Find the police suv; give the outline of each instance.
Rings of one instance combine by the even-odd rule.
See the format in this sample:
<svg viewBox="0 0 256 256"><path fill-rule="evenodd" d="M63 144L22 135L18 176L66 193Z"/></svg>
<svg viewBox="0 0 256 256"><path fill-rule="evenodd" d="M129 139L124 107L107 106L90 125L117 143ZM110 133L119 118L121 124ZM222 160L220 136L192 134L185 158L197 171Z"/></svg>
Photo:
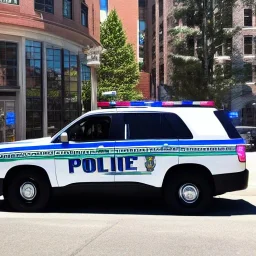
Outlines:
<svg viewBox="0 0 256 256"><path fill-rule="evenodd" d="M54 189L75 188L85 188L89 186L93 189L105 188L109 190L111 186L117 192L123 188L129 189L140 188L150 188L161 193L170 211L180 214L196 214L205 211L210 205L213 196L247 188L249 172L246 168L246 153L244 141L234 127L224 111L215 109L213 101L195 102L191 101L171 102L143 102L98 102L98 110L86 113L68 125L51 138L46 138L13 142L0 145L0 193L13 209L19 211L38 211L45 208Z"/></svg>

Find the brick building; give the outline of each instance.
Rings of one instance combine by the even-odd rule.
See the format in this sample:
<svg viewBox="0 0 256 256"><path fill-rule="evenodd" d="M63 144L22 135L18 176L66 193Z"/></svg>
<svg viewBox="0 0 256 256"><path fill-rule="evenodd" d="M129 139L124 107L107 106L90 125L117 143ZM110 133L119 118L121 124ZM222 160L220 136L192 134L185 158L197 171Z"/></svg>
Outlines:
<svg viewBox="0 0 256 256"><path fill-rule="evenodd" d="M58 130L81 114L81 81L90 79L90 68L86 66L83 50L85 46L99 46L100 7L98 1L90 0L0 0L0 119L0 141L9 141L50 135Z"/></svg>
<svg viewBox="0 0 256 256"><path fill-rule="evenodd" d="M243 6L240 1L231 11L232 15L227 28L241 27L241 31L225 41L217 50L215 57L215 64L241 68L246 75L246 82L235 86L230 93L229 105L231 110L238 112L238 118L233 120L235 124L256 126L256 51L256 23L255 6ZM168 53L172 52L172 46L169 42L168 29L177 26L183 26L183 19L176 21L173 16L173 9L175 5L175 0L147 0L147 10L146 51L145 68L151 75L151 81L150 98L158 98L158 92L156 89L159 85L164 84L171 85L170 77L168 77L168 73L171 72L171 64L168 58Z"/></svg>
<svg viewBox="0 0 256 256"><path fill-rule="evenodd" d="M243 68L245 72L246 76L246 83L232 90L231 99L231 107L233 111L237 111L239 113L239 117L233 121L237 124L242 125L256 126L256 46L256 23L255 6L244 6L240 3L233 11L233 27L238 26L242 28L240 32L234 36L232 41L233 47L232 59L234 64L238 67Z"/></svg>
<svg viewBox="0 0 256 256"><path fill-rule="evenodd" d="M173 0L148 0L147 5L147 32L146 62L145 60L146 69L151 75L150 94L152 98L158 99L159 95L159 91L156 89L160 85L167 85L171 83L168 79L168 69L169 65L168 60L168 26L170 26L170 12L172 8Z"/></svg>
<svg viewBox="0 0 256 256"><path fill-rule="evenodd" d="M105 20L108 14L111 10L116 9L118 15L122 22L127 38L128 42L133 45L136 56L137 61L140 62L141 70L140 80L138 85L138 89L142 92L145 99L150 99L150 77L149 73L145 72L145 68L143 66L145 55L145 50L144 50L146 43L145 36L147 24L147 0L129 0L131 1L123 0L100 0L100 11L101 23Z"/></svg>

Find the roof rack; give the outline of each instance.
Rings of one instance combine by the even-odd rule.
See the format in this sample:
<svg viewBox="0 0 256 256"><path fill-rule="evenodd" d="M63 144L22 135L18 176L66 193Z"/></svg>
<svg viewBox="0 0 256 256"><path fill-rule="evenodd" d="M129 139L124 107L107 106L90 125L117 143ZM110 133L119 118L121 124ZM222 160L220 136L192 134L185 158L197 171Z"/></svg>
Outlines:
<svg viewBox="0 0 256 256"><path fill-rule="evenodd" d="M115 108L134 107L215 107L215 105L214 101L112 101L108 102L98 102L98 108Z"/></svg>

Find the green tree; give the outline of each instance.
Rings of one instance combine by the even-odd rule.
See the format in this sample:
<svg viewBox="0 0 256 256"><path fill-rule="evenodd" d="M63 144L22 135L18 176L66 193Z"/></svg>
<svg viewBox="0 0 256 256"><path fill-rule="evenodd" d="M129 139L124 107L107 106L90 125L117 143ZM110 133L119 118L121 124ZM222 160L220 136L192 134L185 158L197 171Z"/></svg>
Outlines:
<svg viewBox="0 0 256 256"><path fill-rule="evenodd" d="M102 46L106 51L102 53L101 60L101 64L98 71L99 80L98 91L99 95L98 96L101 101L103 99L102 92L107 91L116 91L117 95L116 100L132 100L141 99L142 97L141 93L136 89L139 79L139 66L135 58L135 54L133 48L131 44L127 43L126 35L123 29L122 23L117 14L116 10L112 10L105 21L102 23L100 31L101 33L100 39Z"/></svg>
<svg viewBox="0 0 256 256"><path fill-rule="evenodd" d="M242 70L238 72L232 67L232 63L228 62L220 65L214 61L215 54L223 48L226 55L232 56L235 50L232 46L232 37L241 29L238 27L232 27L232 12L234 7L239 4L240 0L233 0L226 1L220 0L179 0L177 5L173 10L172 17L177 20L183 20L183 26L173 26L170 30L172 51L170 54L171 68L170 77L172 82L174 95L178 99L212 99L216 101L220 107L222 104L226 95L230 88L240 82L243 82L243 79L237 77L236 74L241 74ZM255 0L241 0L245 4L255 6Z"/></svg>

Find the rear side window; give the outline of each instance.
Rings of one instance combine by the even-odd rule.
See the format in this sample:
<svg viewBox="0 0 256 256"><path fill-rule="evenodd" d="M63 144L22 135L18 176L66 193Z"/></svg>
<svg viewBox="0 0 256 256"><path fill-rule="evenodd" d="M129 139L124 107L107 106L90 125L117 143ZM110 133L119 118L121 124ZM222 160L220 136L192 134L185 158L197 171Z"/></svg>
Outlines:
<svg viewBox="0 0 256 256"><path fill-rule="evenodd" d="M184 123L176 114L168 113L167 114L163 113L130 113L125 115L125 123L127 126L127 139L137 140L142 139L169 139L188 138L192 138L192 135Z"/></svg>
<svg viewBox="0 0 256 256"><path fill-rule="evenodd" d="M226 132L229 137L230 138L232 139L241 138L240 134L238 132L230 120L227 112L222 110L217 110L219 111L214 111L215 116L216 116L222 125Z"/></svg>
<svg viewBox="0 0 256 256"><path fill-rule="evenodd" d="M173 132L175 133L177 138L180 139L192 139L193 137L192 133L191 132L186 125L182 119L177 115L173 113L167 113L163 114L163 117L168 123Z"/></svg>
<svg viewBox="0 0 256 256"><path fill-rule="evenodd" d="M161 135L160 118L160 114L154 113L129 113L124 115L125 121L126 126L127 124L127 139L137 140L142 139L159 139L160 133Z"/></svg>

